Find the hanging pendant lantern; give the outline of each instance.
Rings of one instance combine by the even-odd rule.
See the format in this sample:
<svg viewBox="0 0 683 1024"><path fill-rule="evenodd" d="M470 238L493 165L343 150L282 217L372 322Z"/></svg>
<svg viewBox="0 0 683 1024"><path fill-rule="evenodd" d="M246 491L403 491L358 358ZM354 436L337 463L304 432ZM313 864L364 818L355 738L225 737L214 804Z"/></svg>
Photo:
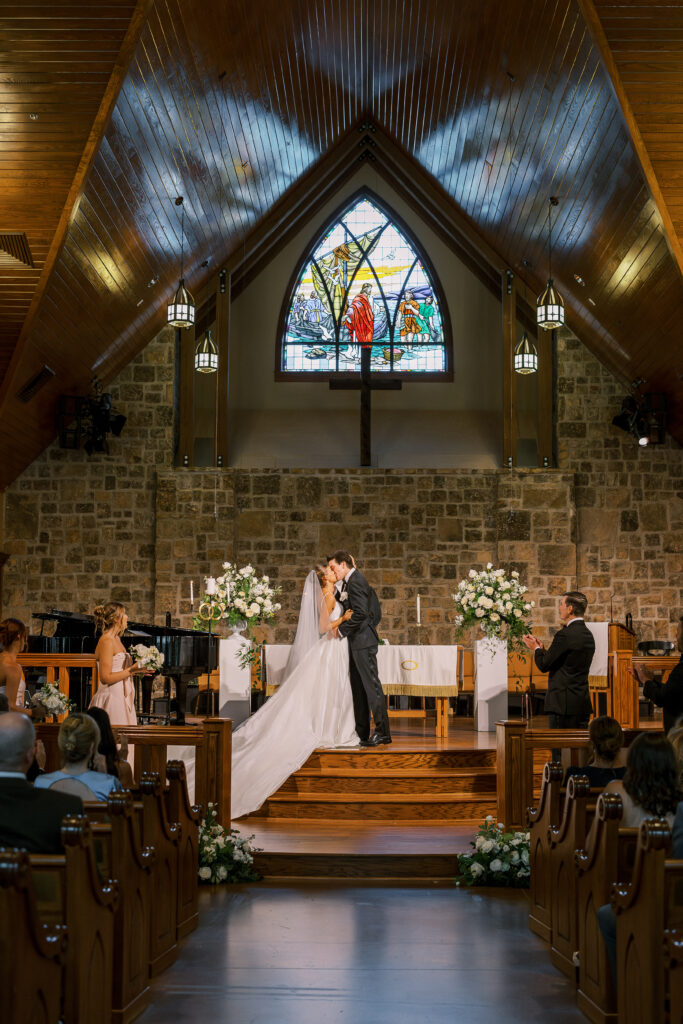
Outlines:
<svg viewBox="0 0 683 1024"><path fill-rule="evenodd" d="M218 352L210 330L207 330L204 336L200 341L196 348L194 365L197 372L204 373L213 373L217 371L218 367Z"/></svg>
<svg viewBox="0 0 683 1024"><path fill-rule="evenodd" d="M193 298L185 286L184 277L184 206L181 217L181 256L179 284L172 301L167 305L167 323L171 326L177 328L190 328L195 322L195 304ZM175 201L176 205L182 206L184 197L178 197Z"/></svg>
<svg viewBox="0 0 683 1024"><path fill-rule="evenodd" d="M523 375L536 373L538 366L538 355L535 345L530 341L526 332L524 332L514 351L513 363L515 372Z"/></svg>
<svg viewBox="0 0 683 1024"><path fill-rule="evenodd" d="M537 325L546 330L552 330L563 326L565 322L565 308L563 298L555 288L552 276L552 252L551 215L552 207L558 204L557 198L550 196L548 214L548 236L549 270L546 288L537 300Z"/></svg>

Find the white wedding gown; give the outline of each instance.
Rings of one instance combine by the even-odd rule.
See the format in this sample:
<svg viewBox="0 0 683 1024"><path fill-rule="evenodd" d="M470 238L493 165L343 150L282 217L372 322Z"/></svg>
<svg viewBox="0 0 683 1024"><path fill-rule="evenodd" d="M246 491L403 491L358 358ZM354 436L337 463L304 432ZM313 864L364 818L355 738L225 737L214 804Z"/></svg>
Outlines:
<svg viewBox="0 0 683 1024"><path fill-rule="evenodd" d="M231 796L231 817L237 819L259 808L267 798L279 788L291 774L300 768L315 749L322 747L354 747L360 745L356 732L350 683L348 643L346 639L336 639L327 634L306 647L305 651L296 650L302 628L298 628L294 649L300 657L290 658L284 680L276 692L261 709L236 729L233 736ZM342 616L342 608L337 603L330 619Z"/></svg>

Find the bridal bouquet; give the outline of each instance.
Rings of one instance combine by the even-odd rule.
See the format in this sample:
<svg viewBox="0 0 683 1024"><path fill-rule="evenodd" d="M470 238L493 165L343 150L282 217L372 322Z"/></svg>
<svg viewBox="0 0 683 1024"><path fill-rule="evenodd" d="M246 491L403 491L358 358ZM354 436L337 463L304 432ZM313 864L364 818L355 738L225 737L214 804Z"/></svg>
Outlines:
<svg viewBox="0 0 683 1024"><path fill-rule="evenodd" d="M34 693L31 704L36 707L43 707L47 713L55 716L68 713L76 708L76 704L60 691L58 687L54 684L46 682L41 688Z"/></svg>
<svg viewBox="0 0 683 1024"><path fill-rule="evenodd" d="M254 568L250 565L240 568L228 562L222 564L223 574L215 579L211 577L207 578L205 595L201 598L199 615L194 620L195 628L205 629L209 616L215 620L224 619L233 627L246 621L248 627L265 622L274 616L282 606L275 600L281 589L272 585L268 576L257 577Z"/></svg>
<svg viewBox="0 0 683 1024"><path fill-rule="evenodd" d="M217 884L224 882L245 882L258 880L260 876L253 866L253 854L258 851L249 844L254 837L243 838L237 829L227 830L218 823L214 803L208 802L206 814L199 826L199 878L202 883Z"/></svg>
<svg viewBox="0 0 683 1024"><path fill-rule="evenodd" d="M132 645L130 651L136 662L141 668L147 668L152 670L157 674L161 669L164 662L164 654L155 646L148 647L142 644Z"/></svg>
<svg viewBox="0 0 683 1024"><path fill-rule="evenodd" d="M530 875L529 859L530 855L530 832L508 832L489 815L480 828L475 840L469 844L474 848L473 854L461 854L458 859L460 873L456 879L456 885L487 885L528 888Z"/></svg>
<svg viewBox="0 0 683 1024"><path fill-rule="evenodd" d="M503 569L494 569L492 563L488 563L486 569L481 571L470 569L468 579L461 581L456 592L452 596L459 613L455 619L456 637L460 638L471 627L478 625L488 639L506 639L511 650L527 651L521 638L530 631L529 615L535 603L526 599L527 587L520 583L518 571L512 571L509 578Z"/></svg>

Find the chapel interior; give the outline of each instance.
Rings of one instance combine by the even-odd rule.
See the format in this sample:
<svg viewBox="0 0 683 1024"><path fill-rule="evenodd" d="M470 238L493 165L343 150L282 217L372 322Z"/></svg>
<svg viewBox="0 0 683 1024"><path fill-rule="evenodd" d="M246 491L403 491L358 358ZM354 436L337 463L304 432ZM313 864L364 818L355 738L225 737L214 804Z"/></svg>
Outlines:
<svg viewBox="0 0 683 1024"><path fill-rule="evenodd" d="M65 840L65 868L88 878L111 830L112 846L98 881L53 898L33 886L30 859L0 848L0 896L27 921L1 924L0 950L14 940L45 981L23 1020L95 1024L94 1011L75 996L71 948L114 993L100 1021L362 1022L445 1021L683 1021L683 907L676 886L683 873L661 821L620 840L610 803L545 762L583 766L588 732L577 727L553 743L543 710L548 678L520 651L505 657L501 713L478 727L478 633L459 634L454 593L471 572L499 566L527 587L530 632L551 644L562 594L581 591L604 638L604 666L591 681L592 714L617 718L628 746L643 732L663 735L663 714L629 673L641 663L664 684L677 664L683 595L683 9L639 0L420 0L288 0L24 0L0 3L0 617L26 623L30 644L20 657L29 687L53 680L84 711L97 683L93 648L67 643L97 605L113 599L158 642L186 637L175 676L135 694L139 723L129 730L137 790ZM382 602L380 637L391 648L453 650L453 686L424 688L385 678L394 743L380 752L317 752L257 811L234 825L255 839L260 882L197 886L197 829L211 798L229 830L231 734L277 690L264 666L294 640L304 578L338 550L351 552ZM282 608L249 632L261 652L239 703L222 704L218 646L229 635L207 587L229 563L268 576ZM465 855L486 817L531 836L531 888L455 885ZM658 912L638 910L633 942L613 979L592 915L642 862ZM117 897L101 895L116 863L116 828L131 846L136 814L155 818L156 867L137 858ZM604 856L603 899L573 854L586 847ZM182 742L194 749L192 792L167 760ZM145 932L138 980L117 964L137 930ZM58 755L56 719L36 727L53 769ZM70 938L59 955L44 945L59 924ZM125 898L147 873L140 905Z"/></svg>

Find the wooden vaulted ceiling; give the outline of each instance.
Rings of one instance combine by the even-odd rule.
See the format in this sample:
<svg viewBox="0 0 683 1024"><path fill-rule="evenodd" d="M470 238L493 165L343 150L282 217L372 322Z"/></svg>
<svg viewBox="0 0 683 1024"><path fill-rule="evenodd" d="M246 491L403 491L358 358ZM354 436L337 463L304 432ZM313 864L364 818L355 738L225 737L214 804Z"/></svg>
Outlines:
<svg viewBox="0 0 683 1024"><path fill-rule="evenodd" d="M603 362L628 381L644 376L648 390L665 390L672 406L671 432L683 438L683 385L677 325L683 316L680 256L683 202L675 161L681 136L671 126L683 106L678 68L683 47L682 15L643 4L614 5L596 0L422 1L413 5L400 0L182 0L60 0L49 5L28 1L0 5L0 169L0 234L24 234L35 266L0 258L0 487L16 477L54 436L57 395L86 391L94 374L106 381L140 351L165 321L165 305L178 280L181 224L174 197L185 196L186 283L198 292L232 253L247 258L270 211L315 174L316 163L349 138L360 121L370 118L431 178L436 197L461 219L464 232L499 272L508 266L535 292L546 279L548 198L560 197L553 218L553 273L567 304L569 325ZM46 364L56 374L27 405L16 394Z"/></svg>

